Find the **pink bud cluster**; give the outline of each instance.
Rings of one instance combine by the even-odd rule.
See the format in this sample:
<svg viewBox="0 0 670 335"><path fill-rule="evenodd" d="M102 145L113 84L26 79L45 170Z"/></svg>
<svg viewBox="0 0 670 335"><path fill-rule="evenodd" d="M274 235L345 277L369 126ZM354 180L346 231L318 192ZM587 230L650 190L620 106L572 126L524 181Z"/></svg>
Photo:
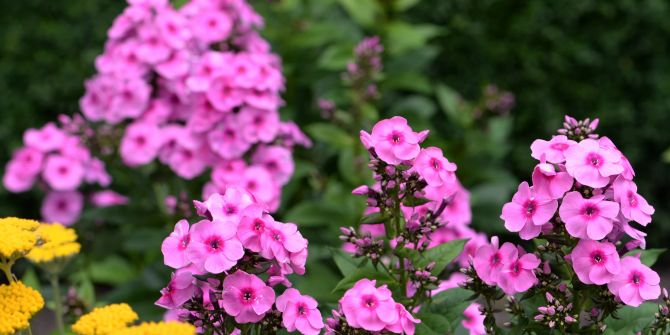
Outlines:
<svg viewBox="0 0 670 335"><path fill-rule="evenodd" d="M307 335L318 334L324 325L315 300L291 288L278 297L274 291L281 285L290 287L291 283L286 276L293 273L304 274L308 242L300 233L295 224L275 221L267 212L267 207L247 191L232 187L221 194L215 193L203 202L195 201L196 212L203 218L192 226L185 220L178 221L174 231L163 241L162 248L165 265L176 269L168 286L161 291L162 296L155 304L174 311L179 319L191 322L205 331L233 322L237 325L256 322L267 330L280 325L290 331L297 331Z"/></svg>
<svg viewBox="0 0 670 335"><path fill-rule="evenodd" d="M361 279L350 289L344 295L339 302L339 310L333 311L333 316L326 320L326 335L348 334L347 330L351 328L363 329L375 333L389 333L413 335L415 331L415 325L421 321L412 316L403 305L394 301L391 291L384 285L376 287L376 280Z"/></svg>
<svg viewBox="0 0 670 335"><path fill-rule="evenodd" d="M522 181L511 202L504 205L501 216L508 231L517 232L523 240L539 238L547 239L554 251L562 252L565 259L572 268L581 282L588 285L605 285L617 299L627 305L638 306L644 301L658 298L661 292L659 275L633 256L623 256L627 252L639 246L644 248L646 234L633 227L632 222L645 226L650 222L654 209L637 191L637 186L633 181L634 171L626 158L608 137L600 137L594 133L599 120L578 121L570 117L566 117L563 129L559 130L559 135L548 140L536 140L531 144L532 157L539 161L532 173L532 185ZM533 271L539 264L539 259L531 253L521 256L516 247L506 242L500 249L495 241L491 245L480 247L474 259L474 266L478 276L488 285L498 285L508 294L526 291L537 281ZM514 287L510 288L508 277L504 269L511 267L523 275L513 281ZM625 247L617 249L617 245L627 241ZM528 258L526 262L519 263L524 257Z"/></svg>
<svg viewBox="0 0 670 335"><path fill-rule="evenodd" d="M3 185L8 191L17 193L28 191L36 184L47 193L41 208L41 213L44 220L48 222L56 222L66 225L73 224L79 217L84 205L84 197L79 190L86 184L96 184L102 187L110 186L112 179L106 170L104 162L92 155L80 136L58 126L54 123L48 123L39 129L29 129L25 131L23 138L23 146L15 151L11 160L7 163L3 179ZM94 206L102 207L111 205L124 204L128 199L110 190L93 193L90 200Z"/></svg>
<svg viewBox="0 0 670 335"><path fill-rule="evenodd" d="M177 10L166 0L129 0L129 5L109 29L104 53L96 59L97 74L86 82L86 92L79 104L87 120L122 126L125 130L119 146L120 155L126 165L133 167L147 164L157 159L184 179L192 179L212 168L212 178L203 191L205 197L231 186L246 188L273 210L278 206L281 186L286 183L293 172L292 147L296 144L309 145L309 141L293 123L280 121L278 110L282 103L280 93L284 88L280 59L270 52L270 46L255 30L263 25L263 19L243 0L191 0Z"/></svg>

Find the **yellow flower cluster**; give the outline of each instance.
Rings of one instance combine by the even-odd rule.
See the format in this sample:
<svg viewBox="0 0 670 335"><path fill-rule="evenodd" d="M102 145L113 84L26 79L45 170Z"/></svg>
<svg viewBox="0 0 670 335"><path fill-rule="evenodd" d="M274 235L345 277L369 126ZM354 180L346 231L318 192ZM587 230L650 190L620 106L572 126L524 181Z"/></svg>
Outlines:
<svg viewBox="0 0 670 335"><path fill-rule="evenodd" d="M29 321L44 305L44 300L38 291L26 286L21 282L13 282L8 285L0 285L0 335L10 335L29 326Z"/></svg>
<svg viewBox="0 0 670 335"><path fill-rule="evenodd" d="M11 217L10 217L0 219L0 243L0 258L4 258L7 262L11 263L17 259L22 257L30 251L35 246L37 239L35 232L39 225L36 221Z"/></svg>
<svg viewBox="0 0 670 335"><path fill-rule="evenodd" d="M77 235L74 229L68 228L58 224L41 224L35 232L38 237L37 246L30 251L26 257L31 261L35 263L46 263L58 259L70 256L76 254L80 251L81 245L76 242Z"/></svg>
<svg viewBox="0 0 670 335"><path fill-rule="evenodd" d="M112 333L112 335L184 335L194 335L197 329L191 324L172 321L169 322L148 322L140 324L141 325L131 327Z"/></svg>
<svg viewBox="0 0 670 335"><path fill-rule="evenodd" d="M129 324L137 320L139 316L126 304L113 304L104 307L100 307L81 317L72 327L72 331L79 335L111 335L120 330L127 328Z"/></svg>

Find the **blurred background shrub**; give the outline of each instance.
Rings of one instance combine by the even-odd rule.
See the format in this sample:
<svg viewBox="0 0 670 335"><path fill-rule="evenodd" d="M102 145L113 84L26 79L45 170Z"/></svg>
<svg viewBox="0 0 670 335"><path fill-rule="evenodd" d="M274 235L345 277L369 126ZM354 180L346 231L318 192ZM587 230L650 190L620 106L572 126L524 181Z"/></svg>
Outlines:
<svg viewBox="0 0 670 335"><path fill-rule="evenodd" d="M670 121L669 3L660 0L589 2L570 0L559 3L491 0L476 1L362 0L254 0L253 4L266 20L264 33L283 60L287 84L282 118L295 120L316 142L314 148L298 152L295 178L285 189L279 218L297 222L310 241L309 275L297 284L304 292L324 301L335 301L329 290L339 279L328 247L338 246L338 226L356 225L364 204L349 194L352 188L366 182L365 155L358 141L358 129L368 129L380 116L401 115L409 119L414 129L431 129L430 145L442 147L450 160L458 163L460 179L472 193L474 227L490 234L503 232L500 210L520 180L530 179L531 162L529 146L534 138L549 138L561 124L563 115L601 118L600 134L609 135L635 166L640 192L658 209L648 230L650 245L661 247L670 235L667 187L670 183L667 164L670 139L665 128ZM78 99L83 93L83 81L93 73L93 58L102 51L106 30L125 5L121 0L69 1L28 0L4 3L0 15L0 108L3 114L0 137L5 145L0 150L0 170L18 145L25 128L41 126L61 113L72 114L78 110ZM107 299L127 299L131 296L150 305L166 277L158 270L150 271L132 266L148 262L137 258L148 244L155 252L139 258L158 260L157 237L166 231L145 231L138 235L131 229L117 229L107 242L124 241L127 253L95 263L96 278L82 280L80 285L105 284L118 288ZM376 79L379 98L361 101L352 87L341 78L354 54L353 48L366 36L379 36L384 47L383 69ZM0 214L38 217L39 202L34 194L10 194L0 189ZM138 176L115 176L114 187L123 192L151 197L151 190L137 189ZM317 102L322 98L333 102L336 115L324 115ZM161 215L137 220L171 220ZM102 217L114 223L113 213L102 213ZM131 282L138 279L149 284L139 287ZM508 106L495 105L503 100Z"/></svg>

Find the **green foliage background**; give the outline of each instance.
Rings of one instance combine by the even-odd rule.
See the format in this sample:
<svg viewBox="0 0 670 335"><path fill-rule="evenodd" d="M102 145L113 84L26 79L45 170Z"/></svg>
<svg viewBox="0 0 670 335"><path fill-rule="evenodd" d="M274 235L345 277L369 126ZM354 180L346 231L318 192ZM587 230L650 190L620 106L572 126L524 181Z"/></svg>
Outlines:
<svg viewBox="0 0 670 335"><path fill-rule="evenodd" d="M356 224L363 207L362 200L350 196L350 190L368 178L357 141L358 129L369 128L378 117L404 115L415 129L431 129L430 144L444 148L447 157L459 165L459 177L472 193L474 227L488 233L503 234L499 211L521 180L529 180L532 167L529 146L534 138L549 138L561 124L563 114L601 118L600 133L610 136L636 168L639 190L657 210L649 229L649 245L662 248L670 235L669 170L662 154L670 147L670 137L666 128L670 120L670 4L661 0L566 1L470 0L256 0L252 2L266 19L264 34L283 59L287 85L283 118L295 120L315 141L315 148L297 151L296 177L286 188L279 218L297 222L310 240L310 260L308 276L297 284L302 290L324 301L336 301L329 288L335 287L339 276L329 247L337 245L338 226ZM126 4L120 0L70 1L25 0L2 2L0 15L0 109L3 116L0 125L0 171L21 140L22 131L55 119L59 113L76 113L84 79L93 74L93 58L102 51L107 27ZM112 292L110 300L132 297L152 303L167 271L160 268L156 245L167 230L138 231L134 228L111 228L123 244L121 257L105 258L92 264L93 282L113 286L139 280L144 286L130 284ZM336 126L323 120L316 107L317 98L326 97L346 108L351 99L339 80L356 42L367 35L380 35L386 47L384 76L380 84L381 102L363 107L364 117L357 123ZM490 82L515 93L517 105L509 115L474 119L471 109L481 101L481 89ZM39 217L38 193L13 195L0 188L0 214ZM115 185L138 201L158 195L145 192L131 176L115 176ZM122 219L109 212L94 213L120 226L136 212L130 211ZM164 217L135 217L136 221L169 221ZM119 279L119 273L132 273ZM103 245L95 249L104 254Z"/></svg>

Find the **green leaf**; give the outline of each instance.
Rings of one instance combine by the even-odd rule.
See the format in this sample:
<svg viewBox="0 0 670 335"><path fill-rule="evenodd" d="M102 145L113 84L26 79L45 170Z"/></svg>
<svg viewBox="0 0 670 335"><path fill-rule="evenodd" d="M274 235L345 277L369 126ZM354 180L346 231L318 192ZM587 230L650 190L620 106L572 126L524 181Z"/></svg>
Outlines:
<svg viewBox="0 0 670 335"><path fill-rule="evenodd" d="M396 0L394 4L395 9L398 11L404 11L414 6L420 2L420 0Z"/></svg>
<svg viewBox="0 0 670 335"><path fill-rule="evenodd" d="M635 256L641 254L640 258L640 262L650 267L654 265L658 259L660 255L664 253L668 249L662 248L655 249L644 249L646 250L637 249L631 250L623 256Z"/></svg>
<svg viewBox="0 0 670 335"><path fill-rule="evenodd" d="M358 268L358 264L352 255L340 249L330 248L333 255L333 259L338 268L342 274L345 277L353 272Z"/></svg>
<svg viewBox="0 0 670 335"><path fill-rule="evenodd" d="M411 207L415 207L423 205L431 201L425 198L417 198L412 195L409 195L403 199L402 203L404 206Z"/></svg>
<svg viewBox="0 0 670 335"><path fill-rule="evenodd" d="M369 27L373 25L377 14L381 12L381 8L376 0L339 0L338 2L342 5L352 19L362 26Z"/></svg>
<svg viewBox="0 0 670 335"><path fill-rule="evenodd" d="M474 297L475 297L474 292L458 287L456 287L439 293L432 298L432 301L429 307L430 312L442 315L455 324L459 323L463 317L463 312L471 303Z"/></svg>
<svg viewBox="0 0 670 335"><path fill-rule="evenodd" d="M380 270L375 269L371 267L362 267L364 268L359 268L345 276L335 287L333 290L333 293L338 292L342 292L354 286L355 283L360 280L365 278L373 280L377 280L377 284L390 284L394 280L385 273Z"/></svg>
<svg viewBox="0 0 670 335"><path fill-rule="evenodd" d="M344 44L337 44L329 46L321 55L317 63L319 67L328 70L344 70L349 60L353 58L353 51L354 46L345 42Z"/></svg>
<svg viewBox="0 0 670 335"><path fill-rule="evenodd" d="M438 84L435 89L436 97L440 106L445 114L453 121L463 127L467 127L473 122L471 114L464 107L463 109L465 103L460 95L455 91L449 87L443 84Z"/></svg>
<svg viewBox="0 0 670 335"><path fill-rule="evenodd" d="M376 212L364 216L360 221L361 224L373 224L382 223L388 220L388 217L380 212Z"/></svg>
<svg viewBox="0 0 670 335"><path fill-rule="evenodd" d="M422 322L416 325L415 334L418 335L441 335L447 333L452 333L453 331L452 325L448 319L442 315L424 312L417 314L417 316Z"/></svg>
<svg viewBox="0 0 670 335"><path fill-rule="evenodd" d="M118 256L110 256L103 260L92 263L89 270L93 282L109 284L120 284L129 281L136 277L136 272L126 260Z"/></svg>
<svg viewBox="0 0 670 335"><path fill-rule="evenodd" d="M319 201L305 201L292 208L286 213L285 218L286 221L296 223L299 227L316 226L326 226L331 224L340 225L339 221L342 217L339 209L331 203Z"/></svg>
<svg viewBox="0 0 670 335"><path fill-rule="evenodd" d="M425 46L428 40L440 33L440 28L434 25L425 24L417 25L419 24L412 25L408 23L400 21L396 21L388 25L388 41L386 44L391 55L397 55L411 50L420 48Z"/></svg>
<svg viewBox="0 0 670 335"><path fill-rule="evenodd" d="M21 279L21 280L25 285L33 288L38 291L42 290L41 289L41 285L39 279L35 270L34 267L29 267L25 272Z"/></svg>
<svg viewBox="0 0 670 335"><path fill-rule="evenodd" d="M423 257L425 263L420 266L424 266L432 262L435 262L435 266L432 272L435 276L436 275L443 271L445 267L461 253L467 240L465 239L458 239L460 240L455 240L444 243L427 250L424 252Z"/></svg>
<svg viewBox="0 0 670 335"><path fill-rule="evenodd" d="M307 126L306 129L310 136L317 140L330 145L338 149L344 149L350 147L353 143L353 138L342 129L331 124L325 123L315 123Z"/></svg>
<svg viewBox="0 0 670 335"><path fill-rule="evenodd" d="M654 313L658 311L658 307L657 303L647 302L637 307L633 307L627 306L617 311L618 320L611 316L604 320L608 330L612 332L611 334L633 334L641 330L653 322L654 318Z"/></svg>

